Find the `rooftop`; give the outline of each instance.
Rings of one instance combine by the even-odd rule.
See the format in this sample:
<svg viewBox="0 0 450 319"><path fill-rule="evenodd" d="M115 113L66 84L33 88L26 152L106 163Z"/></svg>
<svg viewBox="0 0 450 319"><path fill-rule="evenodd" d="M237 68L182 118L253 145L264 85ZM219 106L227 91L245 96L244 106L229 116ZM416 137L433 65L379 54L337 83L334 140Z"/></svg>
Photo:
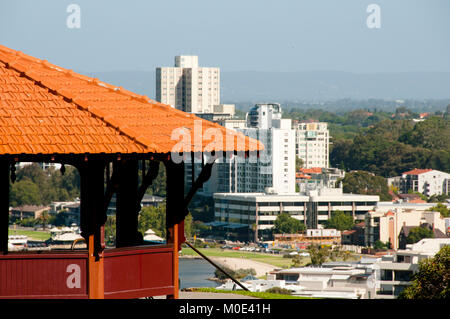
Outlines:
<svg viewBox="0 0 450 319"><path fill-rule="evenodd" d="M149 98L80 74L0 45L0 155L33 154L53 154L170 153L177 144L195 152L212 150L213 135L208 134L208 129L218 129L222 133L223 139L215 150L232 151L254 151L264 149L261 143L234 131L155 101ZM188 133L195 133L196 127L202 134L199 141L192 135L188 142L172 139L173 130L181 129Z"/></svg>
<svg viewBox="0 0 450 319"><path fill-rule="evenodd" d="M418 175L432 171L434 169L418 169L416 168L410 171L404 172L403 175Z"/></svg>

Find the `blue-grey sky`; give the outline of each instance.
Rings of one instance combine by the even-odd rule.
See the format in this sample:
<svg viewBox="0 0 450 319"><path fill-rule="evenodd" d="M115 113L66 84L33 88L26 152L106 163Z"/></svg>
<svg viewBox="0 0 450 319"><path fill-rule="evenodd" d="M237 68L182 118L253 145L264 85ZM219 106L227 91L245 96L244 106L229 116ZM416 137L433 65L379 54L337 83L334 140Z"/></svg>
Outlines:
<svg viewBox="0 0 450 319"><path fill-rule="evenodd" d="M360 73L373 72L450 71L450 1L446 0L278 0L274 1L256 0L166 0L162 1L126 0L119 1L107 0L0 0L0 44L4 45L76 71L92 72L122 70L153 70L158 66L172 66L174 55L187 54L198 55L201 66L218 66L223 71L274 71L334 70ZM81 11L81 29L69 29L66 24L68 4L79 4ZM365 10L369 4L378 4L381 10L381 28L369 29L365 21L369 15Z"/></svg>

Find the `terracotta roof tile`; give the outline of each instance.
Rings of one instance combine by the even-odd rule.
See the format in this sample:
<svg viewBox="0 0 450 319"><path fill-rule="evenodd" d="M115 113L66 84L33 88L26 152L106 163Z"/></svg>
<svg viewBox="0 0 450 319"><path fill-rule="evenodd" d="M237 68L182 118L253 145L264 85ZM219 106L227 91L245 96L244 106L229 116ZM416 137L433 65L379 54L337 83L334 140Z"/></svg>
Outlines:
<svg viewBox="0 0 450 319"><path fill-rule="evenodd" d="M44 154L97 153L169 153L180 140L171 139L172 133L176 128L187 127L192 132L196 123L200 123L203 135L209 127L217 129L225 136L243 135L197 117L154 101L149 98L63 68L0 45L0 154L40 153ZM257 141L244 136L245 143L239 143L235 137L230 144L224 139L218 150L254 151L263 149L263 145ZM196 151L204 151L211 141L203 138L202 145L195 145L195 140L192 135L189 146Z"/></svg>
<svg viewBox="0 0 450 319"><path fill-rule="evenodd" d="M418 169L416 168L412 170L407 172L404 172L403 175L419 175L423 173L425 173L433 170L431 169Z"/></svg>

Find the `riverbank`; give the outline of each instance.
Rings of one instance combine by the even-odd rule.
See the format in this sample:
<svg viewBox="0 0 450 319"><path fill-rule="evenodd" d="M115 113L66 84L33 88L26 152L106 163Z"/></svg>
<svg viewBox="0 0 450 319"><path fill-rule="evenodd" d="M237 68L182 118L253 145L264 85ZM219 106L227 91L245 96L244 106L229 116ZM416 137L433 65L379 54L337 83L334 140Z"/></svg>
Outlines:
<svg viewBox="0 0 450 319"><path fill-rule="evenodd" d="M261 277L266 275L270 272L276 269L280 269L282 267L278 267L272 264L256 261L247 257L243 256L237 257L233 257L213 256L207 255L213 262L219 265L233 270L244 269L254 269L256 273L256 277ZM198 259L203 259L201 256L188 254L181 254L179 258Z"/></svg>
<svg viewBox="0 0 450 319"><path fill-rule="evenodd" d="M255 252L239 251L230 250L226 250L218 248L202 248L198 250L203 254L209 258L213 258L217 257L222 258L234 258L246 260L250 260L256 262L265 264L270 265L274 268L289 268L292 264L291 258L283 258L283 256L278 254L271 254ZM193 258L188 256L193 256L201 258L197 253L190 248L184 247L180 254L180 258ZM305 262L308 262L309 258L305 258Z"/></svg>
<svg viewBox="0 0 450 319"><path fill-rule="evenodd" d="M270 272L278 268L272 265L260 262L245 258L217 257L210 257L212 261L222 266L233 270L244 269L254 269L256 273L256 277L261 277L266 275Z"/></svg>

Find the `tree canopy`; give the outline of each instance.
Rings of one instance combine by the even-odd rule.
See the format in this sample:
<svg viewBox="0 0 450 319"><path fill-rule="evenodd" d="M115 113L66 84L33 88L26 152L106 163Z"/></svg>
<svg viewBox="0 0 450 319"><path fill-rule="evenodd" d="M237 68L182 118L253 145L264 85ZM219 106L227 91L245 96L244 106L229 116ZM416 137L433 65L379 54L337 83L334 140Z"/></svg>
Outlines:
<svg viewBox="0 0 450 319"><path fill-rule="evenodd" d="M441 212L440 213L441 217L444 218L450 217L450 209L445 205L441 203L439 203L435 206L430 208L429 211Z"/></svg>
<svg viewBox="0 0 450 319"><path fill-rule="evenodd" d="M450 119L437 116L433 116L423 121L415 123L409 119L384 119L365 130L361 130L350 139L335 139L330 156L331 165L335 167L344 167L348 170L365 170L384 177L397 176L404 172L417 167L424 167L444 171L450 171Z"/></svg>
<svg viewBox="0 0 450 319"><path fill-rule="evenodd" d="M80 181L78 172L74 167L70 166L65 167L64 174L54 168L50 168L43 170L36 162L18 169L16 173L16 181L11 186L11 193L10 198L11 202L11 206L34 205L47 205L54 201L67 201L72 200L79 196L80 186Z"/></svg>
<svg viewBox="0 0 450 319"><path fill-rule="evenodd" d="M450 299L450 289L449 285L450 281L450 246L446 245L432 258L428 258L419 262L419 269L417 273L412 276L412 285L403 290L398 297L400 299Z"/></svg>
<svg viewBox="0 0 450 319"><path fill-rule="evenodd" d="M281 233L294 234L305 230L305 225L300 221L292 217L286 212L282 212L282 213L278 215L274 223L274 227L273 232L278 234Z"/></svg>
<svg viewBox="0 0 450 319"><path fill-rule="evenodd" d="M331 213L331 215L330 219L326 221L326 228L331 228L336 229L340 231L347 230L351 230L354 225L354 220L352 215L344 212L342 211L336 211Z"/></svg>
<svg viewBox="0 0 450 319"><path fill-rule="evenodd" d="M380 201L388 201L392 200L392 196L389 193L389 189L387 184L387 180L381 176L377 176L368 172L362 171L357 171L353 172L346 173L345 177L341 180L343 184L343 191L346 193L363 194L376 195L380 196Z"/></svg>
<svg viewBox="0 0 450 319"><path fill-rule="evenodd" d="M422 239L425 238L433 238L434 236L433 230L426 227L422 227L420 226L414 228L410 230L408 235L406 239L407 244L412 244L416 243Z"/></svg>

